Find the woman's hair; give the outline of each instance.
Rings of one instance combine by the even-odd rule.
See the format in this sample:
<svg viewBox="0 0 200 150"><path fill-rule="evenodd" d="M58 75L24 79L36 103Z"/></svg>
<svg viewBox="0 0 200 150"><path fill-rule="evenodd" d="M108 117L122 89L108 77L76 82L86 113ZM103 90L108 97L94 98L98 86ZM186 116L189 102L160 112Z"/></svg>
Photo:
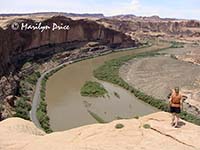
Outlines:
<svg viewBox="0 0 200 150"><path fill-rule="evenodd" d="M177 94L179 91L179 87L175 87L175 89L174 89Z"/></svg>

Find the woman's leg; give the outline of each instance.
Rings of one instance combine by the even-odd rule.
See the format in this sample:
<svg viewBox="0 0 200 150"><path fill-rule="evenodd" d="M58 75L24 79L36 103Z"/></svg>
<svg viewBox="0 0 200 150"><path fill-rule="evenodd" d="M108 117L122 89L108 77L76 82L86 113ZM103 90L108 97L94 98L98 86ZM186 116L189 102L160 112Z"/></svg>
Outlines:
<svg viewBox="0 0 200 150"><path fill-rule="evenodd" d="M172 120L171 125L174 126L175 122L175 113L172 113Z"/></svg>
<svg viewBox="0 0 200 150"><path fill-rule="evenodd" d="M176 113L175 116L176 120L175 118L176 122L175 120L175 125L173 126L178 127L179 118L179 114Z"/></svg>

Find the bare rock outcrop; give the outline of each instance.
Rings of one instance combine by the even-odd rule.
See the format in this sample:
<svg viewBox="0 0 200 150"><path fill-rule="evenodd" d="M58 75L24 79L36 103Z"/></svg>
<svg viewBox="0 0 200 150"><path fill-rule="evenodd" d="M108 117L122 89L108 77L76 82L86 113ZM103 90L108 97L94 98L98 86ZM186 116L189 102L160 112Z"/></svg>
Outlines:
<svg viewBox="0 0 200 150"><path fill-rule="evenodd" d="M68 131L56 132L50 134L46 134L39 129L38 129L30 122L22 119L16 118L10 118L0 122L0 149L7 150L22 150L41 150L45 149L54 150L54 149L59 150L67 149L74 150L86 150L90 149L101 150L128 150L132 149L137 150L142 150L146 149L151 150L167 150L171 149L175 150L196 150L200 149L200 144L198 139L200 138L200 127L190 123L181 120L179 124L179 128L174 128L170 126L171 119L171 115L167 113L163 112L160 112L152 114L137 119L121 120L117 120L110 123L104 124L97 124L89 125L69 130ZM124 126L118 130L116 127L117 124L121 124Z"/></svg>

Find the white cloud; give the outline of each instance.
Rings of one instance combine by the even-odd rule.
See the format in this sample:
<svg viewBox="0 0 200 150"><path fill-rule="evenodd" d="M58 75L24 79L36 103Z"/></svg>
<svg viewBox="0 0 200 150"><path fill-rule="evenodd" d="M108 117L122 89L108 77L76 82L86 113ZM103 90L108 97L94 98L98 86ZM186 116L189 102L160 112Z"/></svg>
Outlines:
<svg viewBox="0 0 200 150"><path fill-rule="evenodd" d="M139 0L131 0L133 1L125 2L115 3L114 5L109 7L107 11L105 11L106 16L107 15L111 15L124 14L133 14L141 7L140 4Z"/></svg>
<svg viewBox="0 0 200 150"><path fill-rule="evenodd" d="M139 0L132 0L131 3L131 7L134 7L131 9L138 10L140 6L140 4Z"/></svg>

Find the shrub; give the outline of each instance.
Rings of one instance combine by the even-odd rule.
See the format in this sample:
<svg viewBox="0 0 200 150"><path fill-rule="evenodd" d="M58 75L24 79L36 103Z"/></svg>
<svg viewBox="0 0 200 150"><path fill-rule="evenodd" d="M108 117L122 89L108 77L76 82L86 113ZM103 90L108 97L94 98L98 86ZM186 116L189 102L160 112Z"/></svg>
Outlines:
<svg viewBox="0 0 200 150"><path fill-rule="evenodd" d="M37 114L36 114L41 126L46 133L51 133L52 131L52 129L50 127L49 118L47 114L47 105L45 101L45 91L46 83L48 79L49 75L50 77L50 72L49 74L45 75L41 83L40 98L40 103L37 109Z"/></svg>
<svg viewBox="0 0 200 150"><path fill-rule="evenodd" d="M4 111L3 105L1 101L0 102L0 112Z"/></svg>
<svg viewBox="0 0 200 150"><path fill-rule="evenodd" d="M46 111L43 111L43 110L39 108L37 111L37 117L39 121L41 126L44 130L46 133L51 133L52 131L49 124L49 118L46 114Z"/></svg>
<svg viewBox="0 0 200 150"><path fill-rule="evenodd" d="M86 82L81 89L81 94L82 96L97 97L102 97L107 93L108 93L106 89L99 83L98 82L86 81Z"/></svg>
<svg viewBox="0 0 200 150"><path fill-rule="evenodd" d="M34 73L27 77L25 80L29 83L33 85L35 85L36 84L38 79L41 75L40 76L40 72L34 72Z"/></svg>
<svg viewBox="0 0 200 150"><path fill-rule="evenodd" d="M20 99L16 101L16 103L15 112L16 112L14 116L17 117L24 118L22 119L30 120L29 112L31 109L31 105L27 100L26 98L20 98Z"/></svg>
<svg viewBox="0 0 200 150"><path fill-rule="evenodd" d="M143 127L144 128L146 129L150 129L152 127L148 124L144 124Z"/></svg>
<svg viewBox="0 0 200 150"><path fill-rule="evenodd" d="M120 129L124 127L124 125L120 123L116 124L115 127L116 129Z"/></svg>
<svg viewBox="0 0 200 150"><path fill-rule="evenodd" d="M195 124L200 125L200 118L198 118L192 114L189 113L185 111L183 111L180 113L180 117L183 119Z"/></svg>
<svg viewBox="0 0 200 150"><path fill-rule="evenodd" d="M118 98L120 98L120 95L116 92L114 92L114 95Z"/></svg>
<svg viewBox="0 0 200 150"><path fill-rule="evenodd" d="M183 48L184 47L184 43L173 41L170 43L172 44L170 48Z"/></svg>
<svg viewBox="0 0 200 150"><path fill-rule="evenodd" d="M136 116L133 118L138 119L139 119L139 116Z"/></svg>

